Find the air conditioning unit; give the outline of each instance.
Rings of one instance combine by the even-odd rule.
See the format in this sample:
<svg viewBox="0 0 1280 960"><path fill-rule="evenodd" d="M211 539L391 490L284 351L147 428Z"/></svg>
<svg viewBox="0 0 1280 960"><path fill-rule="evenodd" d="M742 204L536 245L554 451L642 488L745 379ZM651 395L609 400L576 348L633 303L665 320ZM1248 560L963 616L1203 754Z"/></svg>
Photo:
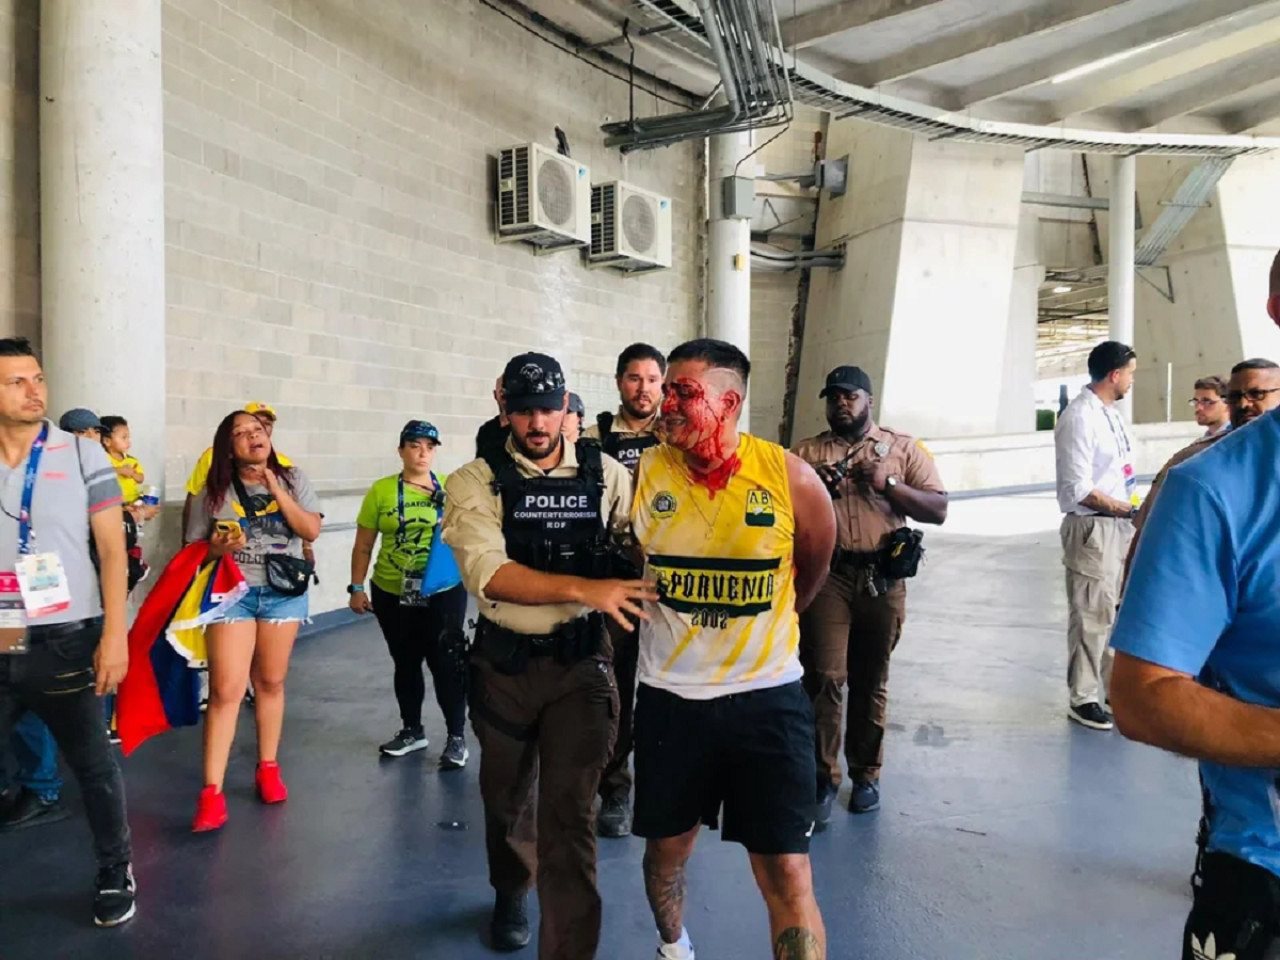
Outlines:
<svg viewBox="0 0 1280 960"><path fill-rule="evenodd" d="M592 185L591 200L591 240L587 255L588 265L592 267L610 267L634 274L669 268L672 262L671 200L622 181L613 181Z"/></svg>
<svg viewBox="0 0 1280 960"><path fill-rule="evenodd" d="M498 159L498 191L496 209L498 242L523 241L536 247L539 253L583 246L590 242L590 172L585 165L537 144L521 144L501 150Z"/></svg>

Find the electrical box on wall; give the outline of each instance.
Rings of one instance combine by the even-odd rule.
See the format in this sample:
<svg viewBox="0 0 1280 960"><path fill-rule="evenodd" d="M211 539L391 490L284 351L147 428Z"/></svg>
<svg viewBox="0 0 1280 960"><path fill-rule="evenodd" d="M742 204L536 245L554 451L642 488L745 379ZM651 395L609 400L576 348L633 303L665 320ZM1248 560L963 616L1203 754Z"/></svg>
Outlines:
<svg viewBox="0 0 1280 960"><path fill-rule="evenodd" d="M516 145L499 152L496 206L496 226L499 242L524 242L533 245L540 254L587 245L591 238L591 188L589 168L546 147L531 143Z"/></svg>
<svg viewBox="0 0 1280 960"><path fill-rule="evenodd" d="M593 185L591 192L591 242L587 252L587 264L592 267L609 267L633 274L650 272L671 267L672 260L672 212L670 199L622 181L612 181Z"/></svg>
<svg viewBox="0 0 1280 960"><path fill-rule="evenodd" d="M754 180L740 177L727 177L722 180L722 211L725 219L752 219L754 212L755 188Z"/></svg>

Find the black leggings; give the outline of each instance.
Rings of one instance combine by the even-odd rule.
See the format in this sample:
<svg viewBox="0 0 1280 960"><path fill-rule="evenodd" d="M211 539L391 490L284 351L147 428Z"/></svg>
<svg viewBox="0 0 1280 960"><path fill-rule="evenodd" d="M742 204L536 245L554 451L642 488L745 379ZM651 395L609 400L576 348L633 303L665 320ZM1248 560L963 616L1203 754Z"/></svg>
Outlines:
<svg viewBox="0 0 1280 960"><path fill-rule="evenodd" d="M432 675L437 702L445 718L448 736L464 735L467 692L467 658L463 628L467 598L465 588L461 585L431 597L428 606L401 606L400 597L371 585L372 605L394 663L394 689L405 728L421 728L425 686L422 666L424 659Z"/></svg>

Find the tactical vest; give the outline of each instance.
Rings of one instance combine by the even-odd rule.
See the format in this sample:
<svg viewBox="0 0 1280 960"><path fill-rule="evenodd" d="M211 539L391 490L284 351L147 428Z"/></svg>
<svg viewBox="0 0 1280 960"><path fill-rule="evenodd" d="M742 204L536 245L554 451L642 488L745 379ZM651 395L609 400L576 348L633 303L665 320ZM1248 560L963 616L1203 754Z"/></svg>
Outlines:
<svg viewBox="0 0 1280 960"><path fill-rule="evenodd" d="M614 415L606 410L598 415L597 422L601 438L601 445L604 452L617 460L629 470L634 471L644 451L656 445L660 442L657 436L650 434L628 437L612 431Z"/></svg>
<svg viewBox="0 0 1280 960"><path fill-rule="evenodd" d="M608 555L606 526L603 518L605 485L600 444L584 438L577 442L578 474L574 477L524 476L505 449L488 451L483 455L494 475L493 488L502 498L504 536L508 557L515 562L543 572L600 578L608 575Z"/></svg>

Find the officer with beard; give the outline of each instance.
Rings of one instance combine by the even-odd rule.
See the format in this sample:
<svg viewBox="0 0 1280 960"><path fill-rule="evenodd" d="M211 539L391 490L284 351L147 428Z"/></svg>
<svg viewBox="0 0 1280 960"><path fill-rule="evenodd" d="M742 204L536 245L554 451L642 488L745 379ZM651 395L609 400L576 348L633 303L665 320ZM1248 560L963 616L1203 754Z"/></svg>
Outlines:
<svg viewBox="0 0 1280 960"><path fill-rule="evenodd" d="M644 451L660 442L656 430L662 397L662 385L667 362L660 351L647 343L633 343L619 355L616 367L616 382L621 404L616 414L606 411L601 413L584 435L601 442L604 451L634 472ZM600 781L601 806L597 822L599 836L618 838L630 835L632 778L629 761L633 746L632 722L638 655L638 633L633 630L624 630L611 620L606 623L613 648L613 663L618 686L621 706L615 747ZM639 577L639 570L624 566L618 573L630 577Z"/></svg>
<svg viewBox="0 0 1280 960"><path fill-rule="evenodd" d="M610 540L629 529L631 475L592 441L565 442L561 433L569 402L561 367L553 357L529 352L511 359L504 370L500 392L510 432L502 448L492 448L448 477L443 539L453 548L467 589L476 597L480 617L472 660L471 718L481 750L480 775L491 883L497 893L490 931L496 950L518 950L530 941L525 897L536 876L541 910L539 956L545 960L590 960L597 952L602 906L596 883L594 804L599 778L612 748L619 706L605 632L606 616L628 631L642 614L640 602L657 596L644 581L610 578Z"/></svg>
<svg viewBox="0 0 1280 960"><path fill-rule="evenodd" d="M812 605L801 616L800 654L805 671L804 683L813 702L816 728L818 823L828 822L841 779L840 742L842 687L848 680L849 701L844 750L853 787L849 802L851 813L866 813L877 809L887 706L889 658L900 637L905 617L906 577L914 574L913 552L918 561L919 543L906 528L906 519L938 525L946 520L948 499L933 459L922 443L905 434L877 426L872 418L873 399L870 377L858 367L843 366L831 371L819 396L825 398L829 430L799 444L795 453L814 467L833 495L837 524L837 542L830 575Z"/></svg>

